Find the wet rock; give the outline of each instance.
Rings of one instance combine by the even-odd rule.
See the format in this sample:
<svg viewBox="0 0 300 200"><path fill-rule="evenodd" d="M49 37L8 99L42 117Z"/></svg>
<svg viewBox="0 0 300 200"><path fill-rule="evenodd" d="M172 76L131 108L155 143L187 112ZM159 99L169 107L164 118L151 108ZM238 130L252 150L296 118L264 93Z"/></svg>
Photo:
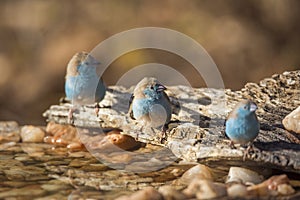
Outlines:
<svg viewBox="0 0 300 200"><path fill-rule="evenodd" d="M249 169L244 168L240 167L231 167L228 174L227 181L226 181L227 183L232 182L236 182L245 184L249 183L256 184L261 183L264 179L264 177L260 175L256 172Z"/></svg>
<svg viewBox="0 0 300 200"><path fill-rule="evenodd" d="M0 143L9 142L18 142L20 139L20 131L18 123L14 121L8 121L6 122L0 122Z"/></svg>
<svg viewBox="0 0 300 200"><path fill-rule="evenodd" d="M83 148L83 144L81 142L80 138L78 134L78 130L74 127L70 125L66 125L58 124L52 121L51 121L47 124L46 131L49 135L50 133L50 135L44 138L44 142L59 145L64 146L68 146L68 148L73 149L78 149Z"/></svg>
<svg viewBox="0 0 300 200"><path fill-rule="evenodd" d="M81 159L78 158L74 159L69 163L70 168L71 167L80 167L84 166L89 165L92 163L97 162L96 160L85 159Z"/></svg>
<svg viewBox="0 0 300 200"><path fill-rule="evenodd" d="M0 197L1 199L11 197L21 197L26 198L23 196L27 196L27 198L29 198L33 199L34 196L40 196L46 193L39 185L31 185L29 186L28 186L20 188L14 188L10 190L3 192L0 193Z"/></svg>
<svg viewBox="0 0 300 200"><path fill-rule="evenodd" d="M300 180L291 180L289 181L290 183L293 187L297 187L300 188Z"/></svg>
<svg viewBox="0 0 300 200"><path fill-rule="evenodd" d="M71 143L67 145L68 150L69 149L73 149L71 150L76 149L82 149L83 147L84 146L80 143Z"/></svg>
<svg viewBox="0 0 300 200"><path fill-rule="evenodd" d="M226 195L227 194L226 187L224 184L220 183L216 183L209 180L197 180L195 178L183 192L184 194L190 198L198 197L196 198L199 199L209 199L221 197Z"/></svg>
<svg viewBox="0 0 300 200"><path fill-rule="evenodd" d="M239 184L234 184L230 186L229 186L227 190L227 192L228 196L233 198L240 197L247 197L248 195L247 187L245 185Z"/></svg>
<svg viewBox="0 0 300 200"><path fill-rule="evenodd" d="M195 179L200 180L213 180L212 172L210 168L204 165L200 164L199 164L195 166L186 171L179 180L180 183L188 185L189 184Z"/></svg>
<svg viewBox="0 0 300 200"><path fill-rule="evenodd" d="M14 158L15 160L22 161L28 161L33 160L27 155L25 156L18 156Z"/></svg>
<svg viewBox="0 0 300 200"><path fill-rule="evenodd" d="M133 155L125 152L116 152L112 153L108 153L110 154L104 153L95 154L95 158L96 157L103 161L103 162L117 164L126 164L132 161L133 157Z"/></svg>
<svg viewBox="0 0 300 200"><path fill-rule="evenodd" d="M62 182L58 180L51 180L53 181L49 181L46 183L41 185L41 189L42 188L47 191L51 192L63 190L71 189L72 186L68 184Z"/></svg>
<svg viewBox="0 0 300 200"><path fill-rule="evenodd" d="M45 133L41 128L29 125L27 126L22 127L21 132L21 137L23 142L34 142L38 143L39 142L43 142L43 141L45 134Z"/></svg>
<svg viewBox="0 0 300 200"><path fill-rule="evenodd" d="M40 180L45 180L49 179L47 175L45 175L45 169L37 167L31 166L14 166L6 170L4 170L4 172L6 176L9 180L25 180L29 181Z"/></svg>
<svg viewBox="0 0 300 200"><path fill-rule="evenodd" d="M110 192L110 193L99 191L87 186L83 186L76 188L76 190L71 191L69 194L64 196L64 198L54 198L57 199L65 199L67 198L69 200L91 200L110 199L115 199L116 195L117 195L115 191Z"/></svg>
<svg viewBox="0 0 300 200"><path fill-rule="evenodd" d="M295 191L293 187L291 185L287 184L280 184L279 186L278 184L277 190L280 195L285 195L283 196L287 195L290 195L295 193Z"/></svg>
<svg viewBox="0 0 300 200"><path fill-rule="evenodd" d="M24 166L25 165L21 162L17 160L12 159L10 160L0 160L0 171L10 169L13 167L17 166L20 167Z"/></svg>
<svg viewBox="0 0 300 200"><path fill-rule="evenodd" d="M262 184L267 186L268 188L272 190L276 190L279 185L284 184L289 184L289 180L287 176L288 175L282 174L284 175L279 175L273 176L267 180L262 183Z"/></svg>
<svg viewBox="0 0 300 200"><path fill-rule="evenodd" d="M99 163L100 164L94 164L84 165L79 169L86 171L104 171L108 169L109 169L109 167L103 164Z"/></svg>
<svg viewBox="0 0 300 200"><path fill-rule="evenodd" d="M0 150L6 150L10 148L15 146L17 143L15 142L8 142L0 144Z"/></svg>
<svg viewBox="0 0 300 200"><path fill-rule="evenodd" d="M122 196L116 199L117 200L130 200L134 199L141 200L163 200L163 197L158 191L151 187L141 190L136 192L129 196Z"/></svg>
<svg viewBox="0 0 300 200"><path fill-rule="evenodd" d="M17 188L26 186L27 184L28 186L28 183L23 181L2 181L1 183L1 187L4 186L6 186L12 188L17 187Z"/></svg>
<svg viewBox="0 0 300 200"><path fill-rule="evenodd" d="M42 143L23 143L20 145L22 150L30 156L33 157L39 157L43 156L46 152L45 150L47 149L51 149L53 146L48 144Z"/></svg>
<svg viewBox="0 0 300 200"><path fill-rule="evenodd" d="M114 130L108 133L107 134L107 140L111 142L113 144L124 150L128 150L135 149L139 147L140 147L141 143L137 141L132 137L127 135L124 135L120 134L120 130Z"/></svg>
<svg viewBox="0 0 300 200"><path fill-rule="evenodd" d="M293 188L290 186L288 177L285 175L276 175L278 176L273 176L267 180L257 185L250 186L247 188L248 192L250 195L259 197L266 196L276 196L279 194L290 194L294 192ZM280 193L279 191L280 189Z"/></svg>
<svg viewBox="0 0 300 200"><path fill-rule="evenodd" d="M112 131L111 131L104 135L105 134L103 134L88 138L83 139L88 141L84 143L88 149L98 150L104 152L112 152L124 150L130 150L139 148L141 145L141 143L137 141L132 137L127 135L120 134L120 130L116 129Z"/></svg>
<svg viewBox="0 0 300 200"><path fill-rule="evenodd" d="M188 198L182 193L177 190L171 186L166 185L161 187L158 189L158 193L159 192L163 195L164 199L165 200L184 200Z"/></svg>
<svg viewBox="0 0 300 200"><path fill-rule="evenodd" d="M56 200L65 199L67 195L67 194L62 193L64 194L57 193L55 194L53 194L46 196L35 198L35 200Z"/></svg>
<svg viewBox="0 0 300 200"><path fill-rule="evenodd" d="M293 111L284 118L282 122L284 126L287 130L292 131L296 133L300 134L300 105L298 108Z"/></svg>
<svg viewBox="0 0 300 200"><path fill-rule="evenodd" d="M86 157L91 153L88 152L80 151L78 152L70 152L68 153L68 157L77 158L82 158Z"/></svg>

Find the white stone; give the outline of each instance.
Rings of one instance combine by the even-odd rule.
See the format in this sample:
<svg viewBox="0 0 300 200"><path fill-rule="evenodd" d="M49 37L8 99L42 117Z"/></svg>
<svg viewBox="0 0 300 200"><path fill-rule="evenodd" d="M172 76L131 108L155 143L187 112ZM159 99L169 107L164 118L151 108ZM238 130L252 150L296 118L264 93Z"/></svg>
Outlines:
<svg viewBox="0 0 300 200"><path fill-rule="evenodd" d="M191 183L194 179L203 180L213 180L213 178L212 173L210 168L204 165L200 164L197 165L187 170L182 176L179 180L180 180L180 182L187 185Z"/></svg>
<svg viewBox="0 0 300 200"><path fill-rule="evenodd" d="M298 108L293 111L284 118L282 122L285 128L286 129L290 131L292 131L296 133L300 134L300 105Z"/></svg>
<svg viewBox="0 0 300 200"><path fill-rule="evenodd" d="M227 183L232 182L237 182L246 184L247 183L251 183L256 184L260 183L264 180L263 176L260 175L256 172L249 169L244 168L240 167L231 167L228 174L227 181L226 181Z"/></svg>

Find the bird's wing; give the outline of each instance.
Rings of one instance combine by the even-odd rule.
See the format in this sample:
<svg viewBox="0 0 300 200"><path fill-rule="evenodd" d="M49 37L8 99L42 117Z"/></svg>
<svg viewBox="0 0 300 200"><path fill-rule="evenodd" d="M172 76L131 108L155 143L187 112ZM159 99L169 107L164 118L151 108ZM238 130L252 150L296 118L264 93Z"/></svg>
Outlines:
<svg viewBox="0 0 300 200"><path fill-rule="evenodd" d="M134 95L132 94L129 100L129 108L128 113L131 118L135 120L134 115L133 117L132 103L134 99Z"/></svg>

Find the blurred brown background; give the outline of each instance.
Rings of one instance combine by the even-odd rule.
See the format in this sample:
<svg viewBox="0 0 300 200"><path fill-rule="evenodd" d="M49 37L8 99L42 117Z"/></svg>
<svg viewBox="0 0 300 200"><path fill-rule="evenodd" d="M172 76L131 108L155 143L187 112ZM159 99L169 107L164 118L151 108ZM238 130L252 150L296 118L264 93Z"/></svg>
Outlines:
<svg viewBox="0 0 300 200"><path fill-rule="evenodd" d="M54 0L50 1L34 0L0 0L0 120L15 120L22 124L44 124L45 122L41 115L51 104L55 104L64 93L64 79L66 65L74 53L84 50L89 52L100 42L116 33L137 27L152 26L163 27L173 29L183 33L198 41L208 52L216 63L221 72L226 88L239 89L248 81L256 82L275 73L281 73L286 70L292 70L299 69L300 59L299 55L300 49L300 1L294 0L249 0L245 1L235 0L181 0L167 1L155 0L149 1L97 0ZM192 78L193 72L187 63L165 52L150 52L145 51L127 54L113 63L111 68L105 72L104 79L108 85L115 84L119 77L127 70L146 61L159 62L180 68L181 72L190 80L195 87L205 87L200 77Z"/></svg>

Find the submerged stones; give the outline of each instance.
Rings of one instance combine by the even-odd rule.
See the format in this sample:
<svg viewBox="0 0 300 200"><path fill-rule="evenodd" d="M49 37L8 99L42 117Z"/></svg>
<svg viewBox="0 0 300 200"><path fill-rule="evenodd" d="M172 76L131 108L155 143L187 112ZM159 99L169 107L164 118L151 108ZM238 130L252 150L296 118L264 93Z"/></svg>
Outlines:
<svg viewBox="0 0 300 200"><path fill-rule="evenodd" d="M229 197L235 198L240 197L244 197L248 196L248 194L247 187L245 185L241 184L234 184L230 186L227 189L227 193Z"/></svg>
<svg viewBox="0 0 300 200"><path fill-rule="evenodd" d="M288 177L284 174L271 177L265 181L258 184L248 183L250 185L246 185L242 183L233 182L227 183L215 182L211 180L204 179L198 178L193 179L192 182L187 185L185 189L181 190L175 189L174 186L166 185L159 188L158 192L162 194L165 199L214 199L231 197L232 198L247 198L251 199L264 198L268 198L280 196L288 196L293 194L296 192L290 183ZM136 195L130 195L123 199L129 199ZM142 193L141 191L136 193L137 195ZM246 172L249 169L245 169ZM253 174L253 172L250 173Z"/></svg>
<svg viewBox="0 0 300 200"><path fill-rule="evenodd" d="M163 196L165 200L183 200L187 199L187 196L181 192L177 190L174 187L167 185L163 186L162 186L158 189L158 193L159 191Z"/></svg>
<svg viewBox="0 0 300 200"><path fill-rule="evenodd" d="M183 192L187 197L192 198L196 197L198 199L211 199L221 197L226 195L227 193L225 184L215 182L208 180L204 180L194 179Z"/></svg>
<svg viewBox="0 0 300 200"><path fill-rule="evenodd" d="M130 200L134 199L141 200L164 200L163 196L156 190L152 187L149 187L132 194L128 196L122 196L116 199L117 200Z"/></svg>
<svg viewBox="0 0 300 200"><path fill-rule="evenodd" d="M67 148L72 149L80 149L84 147L80 141L79 135L77 134L77 130L74 126L68 125L63 125L55 123L51 121L47 124L46 131L49 134L44 138L44 142L61 146L67 146Z"/></svg>
<svg viewBox="0 0 300 200"><path fill-rule="evenodd" d="M141 143L137 141L133 138L130 136L121 134L121 130L115 129L105 134L103 133L99 135L91 136L93 137L84 136L84 137L83 141L88 148L101 150L104 151L110 151L112 152L122 150L130 150L139 148L141 145Z"/></svg>
<svg viewBox="0 0 300 200"><path fill-rule="evenodd" d="M61 146L66 146L70 149L79 149L85 147L92 150L96 149L100 151L112 151L110 152L118 151L118 148L125 150L129 150L134 149L140 147L141 143L137 141L133 138L127 135L121 134L121 130L115 129L106 133L101 129L80 128L69 125L65 125L59 124L53 122L49 122L45 130L51 135L45 137L44 141L48 143L55 144Z"/></svg>
<svg viewBox="0 0 300 200"><path fill-rule="evenodd" d="M0 122L0 143L11 142L18 142L20 139L20 131L18 123L14 121L8 121L6 122Z"/></svg>
<svg viewBox="0 0 300 200"><path fill-rule="evenodd" d="M211 168L203 164L194 164L172 159L171 154L161 151L162 147L149 144L145 146L141 145L132 149L135 145L131 146L133 138L130 139L130 143L123 145L128 140L122 137L120 130L115 129L111 132L98 134L91 130L78 132L76 137L73 126L52 124L45 130L45 136L58 136L62 133L64 140L72 135L80 142L94 144L92 154L84 148L74 150L69 148L67 143L52 144L32 142L14 142L8 141L0 145L0 198L14 198L27 199L31 198L44 199L62 199L69 195L70 198L115 199L186 199L237 198L245 198L276 197L281 196L288 197L295 194L300 187L299 179L290 181L286 175L274 176L264 181L259 174L259 170L236 167L229 169L221 165ZM117 151L103 151L111 147L109 143L115 141ZM108 138L104 146L97 144L98 139ZM100 161L93 157L102 154L107 158ZM133 171L139 170L139 173L123 173L129 168ZM110 161L114 165L107 165L101 161ZM168 158L171 162L167 165L162 165ZM230 181L226 183L224 177L226 173ZM156 165L161 167L148 172ZM266 178L270 176L269 172L264 174ZM117 165L121 170L114 169ZM70 142L77 141L70 138ZM16 131L21 129L15 126ZM141 154L132 154L137 152Z"/></svg>
<svg viewBox="0 0 300 200"><path fill-rule="evenodd" d="M267 180L257 185L249 186L247 189L249 195L252 196L260 197L267 196L289 195L290 195L296 192L295 191L291 185L289 184L289 180L287 176L284 174L285 175L281 175L273 176Z"/></svg>

